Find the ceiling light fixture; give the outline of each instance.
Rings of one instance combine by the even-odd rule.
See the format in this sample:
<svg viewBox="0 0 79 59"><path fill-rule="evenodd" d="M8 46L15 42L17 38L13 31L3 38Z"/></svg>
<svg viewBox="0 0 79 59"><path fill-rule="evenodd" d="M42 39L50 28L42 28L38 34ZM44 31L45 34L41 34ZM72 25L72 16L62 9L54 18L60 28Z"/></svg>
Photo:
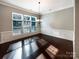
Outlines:
<svg viewBox="0 0 79 59"><path fill-rule="evenodd" d="M38 28L40 32L41 30L41 19L40 8L40 1L38 1L38 20L37 18L38 25L39 27Z"/></svg>
<svg viewBox="0 0 79 59"><path fill-rule="evenodd" d="M40 12L40 2L38 2L39 8L38 12L39 10L39 19L38 17L39 21L41 17Z"/></svg>

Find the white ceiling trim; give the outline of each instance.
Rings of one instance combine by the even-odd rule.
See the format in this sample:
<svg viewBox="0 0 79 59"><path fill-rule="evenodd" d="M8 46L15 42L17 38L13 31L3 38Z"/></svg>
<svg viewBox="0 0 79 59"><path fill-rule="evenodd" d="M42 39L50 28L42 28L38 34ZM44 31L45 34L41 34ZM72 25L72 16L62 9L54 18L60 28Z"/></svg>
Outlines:
<svg viewBox="0 0 79 59"><path fill-rule="evenodd" d="M74 1L73 0L60 0L59 2L58 0L41 0L41 4L40 4L40 13L41 15L47 14L52 12L60 11L60 10L67 9L67 8L74 7L74 3L73 3ZM39 9L38 6L37 6L38 4L37 4L37 0L15 0L15 1L13 1L13 3L12 3L12 0L1 0L1 2L0 3L10 7L9 6L17 9L23 10L29 12L29 13L39 14L38 8ZM33 8L33 5L36 6L36 7ZM35 4L32 4L32 2ZM15 3L15 2L17 2ZM18 3L16 4L16 3ZM14 4L13 4L14 3ZM29 5L30 5L30 6ZM23 6L24 6L24 7Z"/></svg>
<svg viewBox="0 0 79 59"><path fill-rule="evenodd" d="M71 5L66 7L65 7L53 10L43 13L41 14L43 15L48 14L54 12L60 11L66 9L73 7L75 6Z"/></svg>
<svg viewBox="0 0 79 59"><path fill-rule="evenodd" d="M8 3L0 1L0 4L11 7L17 9L25 11L31 13L36 14L40 14L31 10L25 9L21 7L19 7L15 5Z"/></svg>

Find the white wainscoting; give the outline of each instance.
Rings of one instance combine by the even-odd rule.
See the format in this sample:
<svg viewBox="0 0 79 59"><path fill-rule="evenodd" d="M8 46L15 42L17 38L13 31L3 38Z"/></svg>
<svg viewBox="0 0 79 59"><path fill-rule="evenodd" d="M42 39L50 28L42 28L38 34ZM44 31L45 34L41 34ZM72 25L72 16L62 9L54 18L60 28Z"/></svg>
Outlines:
<svg viewBox="0 0 79 59"><path fill-rule="evenodd" d="M13 38L12 31L3 31L5 32L0 32L0 39L1 39L0 43L2 43L7 42L13 40Z"/></svg>
<svg viewBox="0 0 79 59"><path fill-rule="evenodd" d="M74 37L74 32L70 30L57 29L47 28L42 28L42 29L41 33L52 36L61 38L73 41Z"/></svg>
<svg viewBox="0 0 79 59"><path fill-rule="evenodd" d="M30 36L40 33L41 32L35 32L27 33L19 35L13 35L12 31L3 31L5 32L0 32L0 44L14 40L18 40L18 39Z"/></svg>

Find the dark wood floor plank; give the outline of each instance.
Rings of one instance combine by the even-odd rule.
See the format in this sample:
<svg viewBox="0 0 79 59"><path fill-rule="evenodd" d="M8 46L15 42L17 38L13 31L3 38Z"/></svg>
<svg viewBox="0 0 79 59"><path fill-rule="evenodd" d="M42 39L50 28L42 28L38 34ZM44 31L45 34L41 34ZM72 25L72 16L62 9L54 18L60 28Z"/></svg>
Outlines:
<svg viewBox="0 0 79 59"><path fill-rule="evenodd" d="M13 41L1 44L0 45L0 59L2 59L4 55L5 55L11 52L19 49L20 48L24 49L22 51L22 56L23 54L22 59L27 59L25 58L30 59L34 59L42 53L43 55L44 53L44 55L47 59L51 59L49 55L47 54L45 50L51 45L52 45L59 49L59 51L57 55L56 54L55 59L73 59L72 55L73 56L72 52L73 54L73 42L68 40L55 37L42 34L38 34L36 35L24 38L22 38L18 40ZM25 53L24 48L28 43L28 39L29 41L29 45L30 43L35 44L36 44L36 46L40 47L34 52L32 53L32 52L32 48L30 51L31 54L30 55L29 57L24 57L26 56ZM33 40L29 39L29 38L33 38L36 39L33 37L37 37L36 40L37 41ZM31 44L30 47L31 49L32 47L33 48ZM35 41L36 43L31 43L34 42Z"/></svg>

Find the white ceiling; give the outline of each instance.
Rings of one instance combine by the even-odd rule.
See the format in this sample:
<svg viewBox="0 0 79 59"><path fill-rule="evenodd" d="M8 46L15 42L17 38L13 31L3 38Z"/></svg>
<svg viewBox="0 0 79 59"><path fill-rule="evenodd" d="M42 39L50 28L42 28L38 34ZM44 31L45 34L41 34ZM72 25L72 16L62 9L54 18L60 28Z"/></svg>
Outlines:
<svg viewBox="0 0 79 59"><path fill-rule="evenodd" d="M40 1L40 12L41 14L45 14L51 12L65 8L68 8L74 6L74 0L1 0L3 1L17 6L24 8L28 10L31 10L35 12L39 12L39 6L38 2Z"/></svg>

